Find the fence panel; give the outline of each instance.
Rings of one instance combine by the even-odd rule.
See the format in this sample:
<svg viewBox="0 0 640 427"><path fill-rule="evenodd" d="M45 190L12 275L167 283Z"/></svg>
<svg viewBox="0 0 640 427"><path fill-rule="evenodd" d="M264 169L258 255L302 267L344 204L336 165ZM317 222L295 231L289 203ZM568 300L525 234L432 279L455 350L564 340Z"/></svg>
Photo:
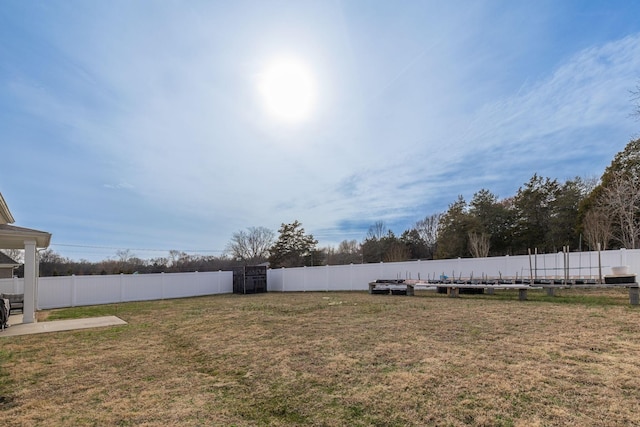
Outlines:
<svg viewBox="0 0 640 427"><path fill-rule="evenodd" d="M24 293L24 279L15 277L13 278L0 279L0 293Z"/></svg>
<svg viewBox="0 0 640 427"><path fill-rule="evenodd" d="M233 272L229 271L220 271L216 272L205 272L181 273L179 276L175 274L161 274L163 280L164 294L163 298L176 298L224 293L231 293L233 290Z"/></svg>
<svg viewBox="0 0 640 427"><path fill-rule="evenodd" d="M305 275L304 284L305 290L319 290L328 291L328 279L327 275L329 266L325 266L323 267L313 267L305 268Z"/></svg>
<svg viewBox="0 0 640 427"><path fill-rule="evenodd" d="M640 275L640 249L622 249L620 250L602 252L602 261L603 275L611 274L611 267L618 266L629 266L629 272Z"/></svg>
<svg viewBox="0 0 640 427"><path fill-rule="evenodd" d="M217 290L218 291L214 293L220 294L231 293L233 292L233 271L220 271L216 274Z"/></svg>
<svg viewBox="0 0 640 427"><path fill-rule="evenodd" d="M377 279L382 278L379 276L380 268L380 264L352 264L350 272L351 286L353 290L368 290L368 283Z"/></svg>
<svg viewBox="0 0 640 427"><path fill-rule="evenodd" d="M167 298L176 298L232 292L232 272L221 272L130 275L68 276L38 278L38 308L43 309L133 301L152 300Z"/></svg>
<svg viewBox="0 0 640 427"><path fill-rule="evenodd" d="M46 309L66 307L74 306L71 282L70 277L62 277L44 277L38 279L38 308L42 309Z"/></svg>
<svg viewBox="0 0 640 427"><path fill-rule="evenodd" d="M159 299L164 299L162 282L160 274L126 275L122 274L121 277L121 283L122 291L120 301L139 301Z"/></svg>
<svg viewBox="0 0 640 427"><path fill-rule="evenodd" d="M72 276L72 285L75 286L75 300L74 305L79 306L105 304L120 302L124 301L122 297L122 282L125 275L102 275L100 276Z"/></svg>
<svg viewBox="0 0 640 427"><path fill-rule="evenodd" d="M339 266L325 267L325 272L327 279L327 291L347 291L354 290L353 283L353 265L345 265ZM363 289L361 288L357 290Z"/></svg>
<svg viewBox="0 0 640 427"><path fill-rule="evenodd" d="M280 292L284 291L283 284L284 273L284 269L267 269L267 290L270 291Z"/></svg>
<svg viewBox="0 0 640 427"><path fill-rule="evenodd" d="M325 290L323 289L310 289L305 285L306 268L301 267L299 268L291 268L283 270L283 274L282 291L295 291L318 290Z"/></svg>

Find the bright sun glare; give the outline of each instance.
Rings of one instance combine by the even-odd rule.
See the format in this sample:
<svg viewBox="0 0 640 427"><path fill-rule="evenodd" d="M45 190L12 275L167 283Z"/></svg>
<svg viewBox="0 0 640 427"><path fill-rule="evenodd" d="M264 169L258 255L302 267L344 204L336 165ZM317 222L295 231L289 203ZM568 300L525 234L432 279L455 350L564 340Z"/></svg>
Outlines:
<svg viewBox="0 0 640 427"><path fill-rule="evenodd" d="M292 122L304 120L311 114L315 100L315 84L312 74L304 64L291 59L278 59L269 65L260 79L260 91L263 97L266 109L270 114L279 119Z"/></svg>

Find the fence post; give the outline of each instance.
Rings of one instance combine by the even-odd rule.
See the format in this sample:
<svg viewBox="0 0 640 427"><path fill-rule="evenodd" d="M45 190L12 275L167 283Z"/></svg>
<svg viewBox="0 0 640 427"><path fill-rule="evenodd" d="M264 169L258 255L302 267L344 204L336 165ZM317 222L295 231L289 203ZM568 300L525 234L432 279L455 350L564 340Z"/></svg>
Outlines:
<svg viewBox="0 0 640 427"><path fill-rule="evenodd" d="M329 289L329 266L327 263L326 268L326 290L328 293Z"/></svg>
<svg viewBox="0 0 640 427"><path fill-rule="evenodd" d="M282 271L282 292L285 292L285 268L283 267L281 267Z"/></svg>
<svg viewBox="0 0 640 427"><path fill-rule="evenodd" d="M353 291L353 263L350 263L349 268L349 274L350 290Z"/></svg>
<svg viewBox="0 0 640 427"><path fill-rule="evenodd" d="M119 296L120 302L122 302L124 301L123 294L123 287L124 287L123 283L124 279L123 277L123 273L120 273L119 276Z"/></svg>
<svg viewBox="0 0 640 427"><path fill-rule="evenodd" d="M165 287L164 272L162 272L160 273L161 277L161 299L165 299Z"/></svg>
<svg viewBox="0 0 640 427"><path fill-rule="evenodd" d="M601 284L603 279L602 274L602 269L601 250L601 244L599 243L597 243L598 259L598 283Z"/></svg>
<svg viewBox="0 0 640 427"><path fill-rule="evenodd" d="M75 274L72 274L71 279L71 284L70 288L71 296L70 294L71 300L71 307L75 307L76 305L76 297L77 299L76 290L76 278Z"/></svg>
<svg viewBox="0 0 640 427"><path fill-rule="evenodd" d="M303 266L303 292L306 292L307 272L306 266Z"/></svg>

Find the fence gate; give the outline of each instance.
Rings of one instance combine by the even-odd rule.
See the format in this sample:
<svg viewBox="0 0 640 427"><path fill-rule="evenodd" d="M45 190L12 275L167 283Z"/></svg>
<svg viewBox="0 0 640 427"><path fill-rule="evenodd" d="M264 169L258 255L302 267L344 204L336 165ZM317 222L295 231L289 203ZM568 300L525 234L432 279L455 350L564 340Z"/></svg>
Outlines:
<svg viewBox="0 0 640 427"><path fill-rule="evenodd" d="M242 294L263 293L267 292L267 266L245 266L243 267L237 267L233 269L233 293Z"/></svg>

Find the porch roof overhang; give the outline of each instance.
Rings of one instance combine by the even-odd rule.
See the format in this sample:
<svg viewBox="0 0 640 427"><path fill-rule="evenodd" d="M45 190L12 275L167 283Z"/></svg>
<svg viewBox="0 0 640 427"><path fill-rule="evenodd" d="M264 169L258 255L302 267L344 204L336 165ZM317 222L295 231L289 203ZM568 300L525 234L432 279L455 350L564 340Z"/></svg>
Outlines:
<svg viewBox="0 0 640 427"><path fill-rule="evenodd" d="M14 223L14 219L1 193L0 194L0 224Z"/></svg>
<svg viewBox="0 0 640 427"><path fill-rule="evenodd" d="M36 241L36 248L47 248L50 244L51 234L47 232L5 224L0 224L0 249L25 249L25 241Z"/></svg>

